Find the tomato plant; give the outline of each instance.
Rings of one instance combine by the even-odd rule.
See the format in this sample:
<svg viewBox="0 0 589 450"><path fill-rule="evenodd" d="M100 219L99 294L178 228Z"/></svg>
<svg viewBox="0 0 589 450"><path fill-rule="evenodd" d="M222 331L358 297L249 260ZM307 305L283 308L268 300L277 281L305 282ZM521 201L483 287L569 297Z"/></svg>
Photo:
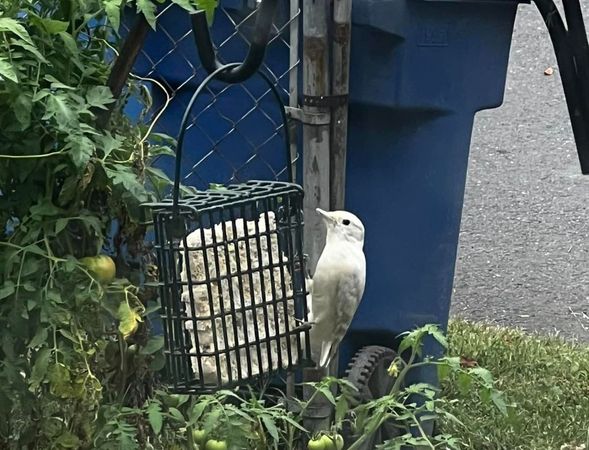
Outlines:
<svg viewBox="0 0 589 450"><path fill-rule="evenodd" d="M150 335L148 312L158 308L148 287L139 285L138 279L157 280L157 273L143 244L147 219L141 206L170 182L163 173L150 165L157 156L172 155L173 139L152 132L152 124L134 123L122 113L126 100L143 90L139 81L129 80L121 98L115 99L106 84L111 68L108 56L121 46L116 32L120 24L122 7L134 7L154 27L159 0L37 0L0 0L0 449L155 449L186 448L192 442L211 450L233 447L246 449L295 448L308 431L301 426L303 413L310 402L302 402L299 415L287 410L284 402L224 391L192 398L158 390L159 371L164 367L163 337ZM416 416L440 414L440 406L430 386L402 388L403 377L419 362L398 360L391 370L399 381L388 397L355 407L356 427L369 435L384 421L399 416L407 428L414 426ZM317 391L334 400L338 417L335 429L339 429L350 404L331 393L331 385L339 381L331 379L315 384ZM505 410L506 406L484 371L476 367L487 397ZM327 436L309 441L310 450L341 448L337 434L333 440ZM201 6L211 12L216 0L171 0L189 11ZM406 336L406 349L417 356L420 341L430 328ZM124 256L123 247L136 249L140 264L135 269ZM408 397L418 395L427 398L424 407L408 407ZM99 112L110 110L105 127L96 119ZM447 358L444 366L460 372L458 362ZM116 240L108 235L115 222L118 226Z"/></svg>
<svg viewBox="0 0 589 450"><path fill-rule="evenodd" d="M150 0L68 0L50 1L0 0L0 447L8 449L85 448L143 448L174 440L181 434L165 416L169 410L159 407L153 392L157 371L163 367L162 338L150 336L146 315L150 308L148 289L137 285L143 271L148 282L157 277L143 244L146 218L140 204L154 198L152 186L168 183L166 177L150 165L154 157L171 153L172 139L151 133L153 123L134 123L121 112L128 98L144 91L138 81L129 80L120 99L114 99L106 83L111 69L112 51L119 48L118 30L123 7L134 8L154 24L157 3ZM122 247L138 249L139 269L128 265ZM108 110L112 111L105 124L99 124L98 113ZM193 0L177 1L189 10L198 6ZM113 221L118 224L116 239L108 239Z"/></svg>

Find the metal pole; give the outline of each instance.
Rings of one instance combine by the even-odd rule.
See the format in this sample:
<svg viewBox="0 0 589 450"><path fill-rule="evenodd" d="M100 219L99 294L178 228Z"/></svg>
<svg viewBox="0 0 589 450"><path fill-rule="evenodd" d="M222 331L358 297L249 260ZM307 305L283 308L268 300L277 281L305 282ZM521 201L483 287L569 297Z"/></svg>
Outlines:
<svg viewBox="0 0 589 450"><path fill-rule="evenodd" d="M298 71L300 70L299 51L299 29L300 13L299 0L290 0L290 7L289 46L290 47L289 60L289 106L294 108L298 107ZM292 166L293 179L288 181L296 182L297 172L296 164L298 153L298 146L296 129L298 125L293 119L289 120L290 134L290 161L287 162ZM287 398L294 398L296 394L295 391L295 379L293 374L288 374L286 382Z"/></svg>
<svg viewBox="0 0 589 450"><path fill-rule="evenodd" d="M331 86L332 94L337 102L332 109L331 132L330 190L330 210L336 210L343 209L345 204L345 187L348 117L349 72L350 66L351 24L352 0L334 0L333 7L333 24L334 22L332 45L332 75Z"/></svg>
<svg viewBox="0 0 589 450"><path fill-rule="evenodd" d="M303 166L304 176L303 185L305 192L304 206L305 226L305 253L309 256L308 267L309 272L313 274L325 240L325 231L320 218L316 212L315 208L329 209L330 203L329 185L330 167L330 124L316 125L303 123ZM303 0L303 114L314 115L329 114L329 107L326 101L329 94L329 57L327 13L328 9L328 0Z"/></svg>
<svg viewBox="0 0 589 450"><path fill-rule="evenodd" d="M300 11L299 0L290 0L290 28L289 45L290 49L289 58L289 106L295 108L299 106L298 74L300 69L299 50L299 33ZM294 179L288 181L296 181L297 172L296 169L296 162L298 155L298 146L296 129L298 125L295 120L290 120L291 128L290 136L291 140L290 144L291 150L291 164L293 164L293 169L292 171Z"/></svg>
<svg viewBox="0 0 589 450"><path fill-rule="evenodd" d="M305 219L305 252L308 256L308 270L313 274L325 241L325 230L315 208L330 209L330 126L328 120L318 124L303 122L303 184L305 195L303 208ZM327 116L330 112L328 101L330 86L329 67L328 20L329 0L303 0L303 115L308 117L313 116ZM304 427L311 432L328 429L331 416L330 404L324 396L318 395L308 407L304 419ZM326 375L323 370L307 369L303 375L305 381L319 381ZM304 385L303 399L307 400L314 393L311 387Z"/></svg>

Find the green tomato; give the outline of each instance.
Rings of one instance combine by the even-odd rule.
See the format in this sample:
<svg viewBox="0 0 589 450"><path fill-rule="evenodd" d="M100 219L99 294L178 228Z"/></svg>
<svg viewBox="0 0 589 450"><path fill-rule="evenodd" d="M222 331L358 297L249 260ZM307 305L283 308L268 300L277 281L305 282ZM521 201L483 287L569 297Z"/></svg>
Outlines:
<svg viewBox="0 0 589 450"><path fill-rule="evenodd" d="M323 437L317 439L313 439L308 442L307 449L310 450L327 450L325 446L325 441L324 443Z"/></svg>
<svg viewBox="0 0 589 450"><path fill-rule="evenodd" d="M106 285L111 283L116 278L116 265L111 257L104 255L99 255L97 256L85 257L79 260L96 278L97 280Z"/></svg>
<svg viewBox="0 0 589 450"><path fill-rule="evenodd" d="M344 446L344 440L341 434L335 434L334 439L336 450L343 450Z"/></svg>
<svg viewBox="0 0 589 450"><path fill-rule="evenodd" d="M205 444L206 440L206 434L205 430L194 429L192 433L193 439L194 442L200 445Z"/></svg>
<svg viewBox="0 0 589 450"><path fill-rule="evenodd" d="M334 439L327 435L323 435L320 440L323 442L324 448L326 450L336 450L336 445Z"/></svg>
<svg viewBox="0 0 589 450"><path fill-rule="evenodd" d="M207 441L205 446L205 450L227 450L228 448L226 441L222 441L211 439Z"/></svg>

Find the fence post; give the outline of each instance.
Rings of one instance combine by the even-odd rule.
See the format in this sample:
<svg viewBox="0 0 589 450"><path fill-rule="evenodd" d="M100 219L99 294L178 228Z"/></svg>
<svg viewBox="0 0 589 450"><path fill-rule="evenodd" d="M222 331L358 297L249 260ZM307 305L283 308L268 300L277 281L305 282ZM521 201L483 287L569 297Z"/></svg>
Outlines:
<svg viewBox="0 0 589 450"><path fill-rule="evenodd" d="M305 252L308 256L308 270L313 274L325 241L325 229L315 209L319 207L327 210L330 206L330 123L324 120L320 125L303 121L303 184L305 195L303 208L305 220ZM328 97L330 93L328 30L328 18L329 4L328 0L303 0L303 114L308 117L328 116L330 112ZM308 405L304 420L304 427L312 432L329 429L332 410L328 401L324 396L318 395L312 403ZM306 369L303 375L305 381L320 381L326 374L324 370ZM304 386L303 399L308 400L313 393L312 387Z"/></svg>
<svg viewBox="0 0 589 450"><path fill-rule="evenodd" d="M330 210L336 210L343 209L345 204L345 185L347 141L349 80L351 33L351 22L352 0L334 0L333 7L332 69L331 91L335 102L332 110L331 125L330 189Z"/></svg>
<svg viewBox="0 0 589 450"><path fill-rule="evenodd" d="M315 211L316 208L329 209L330 129L329 124L318 125L303 123L303 166L304 178L303 185L305 192L304 208L305 222L305 252L309 256L308 268L313 274L324 243L325 232L321 219ZM329 115L330 109L326 101L329 94L329 57L328 34L328 0L303 0L303 111L305 115Z"/></svg>

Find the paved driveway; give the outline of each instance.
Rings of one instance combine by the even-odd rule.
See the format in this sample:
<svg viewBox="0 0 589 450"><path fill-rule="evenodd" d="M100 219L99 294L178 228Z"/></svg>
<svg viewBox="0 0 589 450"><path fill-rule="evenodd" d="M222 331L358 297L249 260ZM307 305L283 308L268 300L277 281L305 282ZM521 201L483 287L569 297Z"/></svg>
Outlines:
<svg viewBox="0 0 589 450"><path fill-rule="evenodd" d="M581 176L558 71L552 77L544 74L545 69L557 66L546 29L538 12L532 5L522 5L518 16L512 49L504 105L498 109L481 113L477 117L472 145L453 302L453 313L465 317L546 332L559 332L568 337L575 336L589 341L589 333L571 312L589 311L589 176ZM589 25L589 5L585 5L585 14Z"/></svg>

